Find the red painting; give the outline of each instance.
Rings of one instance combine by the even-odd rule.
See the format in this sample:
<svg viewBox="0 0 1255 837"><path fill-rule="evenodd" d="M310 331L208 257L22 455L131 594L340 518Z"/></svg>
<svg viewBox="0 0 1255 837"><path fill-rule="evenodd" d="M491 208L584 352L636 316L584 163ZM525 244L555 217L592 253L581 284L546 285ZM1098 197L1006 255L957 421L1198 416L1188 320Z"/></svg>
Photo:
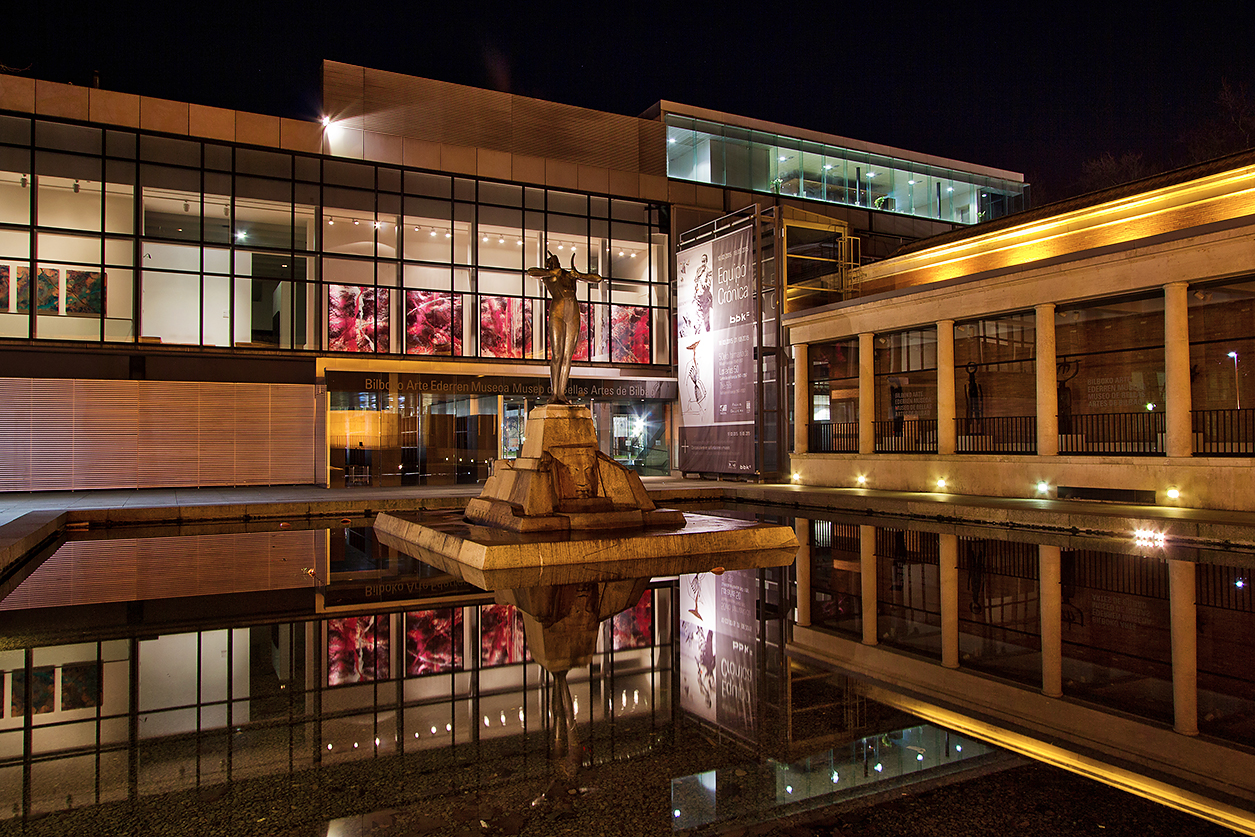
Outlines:
<svg viewBox="0 0 1255 837"><path fill-rule="evenodd" d="M390 675L389 655L390 643L388 615L338 618L327 620L328 642L328 664L327 681L329 686L388 679Z"/></svg>
<svg viewBox="0 0 1255 837"><path fill-rule="evenodd" d="M390 323L389 318L390 289L360 286L330 285L328 289L328 329L329 349L333 351L364 352L387 352L389 348Z"/></svg>
<svg viewBox="0 0 1255 837"><path fill-rule="evenodd" d="M439 291L407 290L405 294L406 317L405 354L430 355L449 355L458 356L462 355L463 313L462 295Z"/></svg>
<svg viewBox="0 0 1255 837"><path fill-rule="evenodd" d="M406 633L406 674L411 676L449 672L463 667L462 645L463 639L463 610L459 607L406 613L405 617Z"/></svg>

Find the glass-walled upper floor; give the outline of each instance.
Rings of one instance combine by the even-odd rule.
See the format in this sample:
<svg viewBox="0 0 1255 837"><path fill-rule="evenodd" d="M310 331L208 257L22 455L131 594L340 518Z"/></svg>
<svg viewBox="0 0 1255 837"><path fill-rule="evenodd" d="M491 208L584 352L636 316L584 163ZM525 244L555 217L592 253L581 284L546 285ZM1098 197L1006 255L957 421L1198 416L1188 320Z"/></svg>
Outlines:
<svg viewBox="0 0 1255 837"><path fill-rule="evenodd" d="M975 224L1027 209L1029 188L1023 182L936 166L904 159L674 114L666 114L668 177L686 180L898 213L960 224Z"/></svg>
<svg viewBox="0 0 1255 837"><path fill-rule="evenodd" d="M0 115L0 338L127 342L248 348L545 360L546 292L526 268L544 264L546 251L610 281L580 286L581 336L575 359L594 363L665 364L671 362L668 248L662 205L366 163Z"/></svg>

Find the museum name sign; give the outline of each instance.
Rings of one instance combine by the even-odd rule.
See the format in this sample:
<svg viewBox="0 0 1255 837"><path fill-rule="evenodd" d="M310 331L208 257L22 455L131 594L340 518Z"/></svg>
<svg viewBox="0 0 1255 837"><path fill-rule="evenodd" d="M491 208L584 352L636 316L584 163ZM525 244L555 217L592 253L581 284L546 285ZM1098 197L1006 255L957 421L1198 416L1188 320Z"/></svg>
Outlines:
<svg viewBox="0 0 1255 837"><path fill-rule="evenodd" d="M328 370L326 374L327 390L334 392L386 392L402 394L425 393L444 395L498 395L528 397L544 397L551 394L548 378L531 377L431 375L406 373L388 374L353 372L337 372ZM676 382L623 379L574 379L567 386L567 396L579 398L638 398L674 400L678 393Z"/></svg>

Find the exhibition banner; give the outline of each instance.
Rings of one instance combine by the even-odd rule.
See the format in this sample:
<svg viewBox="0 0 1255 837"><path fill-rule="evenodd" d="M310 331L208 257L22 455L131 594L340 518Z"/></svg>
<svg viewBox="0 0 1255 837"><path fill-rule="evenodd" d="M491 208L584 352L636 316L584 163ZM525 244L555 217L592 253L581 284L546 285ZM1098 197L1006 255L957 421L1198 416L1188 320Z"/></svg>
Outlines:
<svg viewBox="0 0 1255 837"><path fill-rule="evenodd" d="M679 466L682 471L742 474L754 473L755 373L755 280L752 257L753 227L747 226L677 253L677 326L681 417Z"/></svg>
<svg viewBox="0 0 1255 837"><path fill-rule="evenodd" d="M757 637L755 615L757 570L739 570L717 575L710 573L682 576L680 582L682 601L681 620L681 708L743 738L753 739L756 731L756 705Z"/></svg>

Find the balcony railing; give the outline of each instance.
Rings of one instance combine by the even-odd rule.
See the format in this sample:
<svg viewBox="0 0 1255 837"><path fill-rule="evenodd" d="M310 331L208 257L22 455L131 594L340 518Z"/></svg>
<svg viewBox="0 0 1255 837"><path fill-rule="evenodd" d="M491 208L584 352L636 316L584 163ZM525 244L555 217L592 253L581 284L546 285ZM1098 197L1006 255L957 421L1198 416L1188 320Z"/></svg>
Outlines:
<svg viewBox="0 0 1255 837"><path fill-rule="evenodd" d="M809 426L809 451L816 453L856 453L858 449L858 422L812 422Z"/></svg>
<svg viewBox="0 0 1255 837"><path fill-rule="evenodd" d="M935 453L937 449L937 419L895 419L874 422L875 452L904 452Z"/></svg>
<svg viewBox="0 0 1255 837"><path fill-rule="evenodd" d="M1129 413L1071 415L1059 418L1059 454L1089 455L1118 454L1141 456L1163 455L1165 451L1164 439L1165 425L1163 412L1137 412Z"/></svg>
<svg viewBox="0 0 1255 837"><path fill-rule="evenodd" d="M956 452L964 454L989 454L1010 453L1031 454L1036 453L1036 416L1000 416L998 417L966 418L956 419Z"/></svg>
<svg viewBox="0 0 1255 837"><path fill-rule="evenodd" d="M1193 453L1214 456L1255 456L1255 409L1227 410L1197 410L1192 412Z"/></svg>

